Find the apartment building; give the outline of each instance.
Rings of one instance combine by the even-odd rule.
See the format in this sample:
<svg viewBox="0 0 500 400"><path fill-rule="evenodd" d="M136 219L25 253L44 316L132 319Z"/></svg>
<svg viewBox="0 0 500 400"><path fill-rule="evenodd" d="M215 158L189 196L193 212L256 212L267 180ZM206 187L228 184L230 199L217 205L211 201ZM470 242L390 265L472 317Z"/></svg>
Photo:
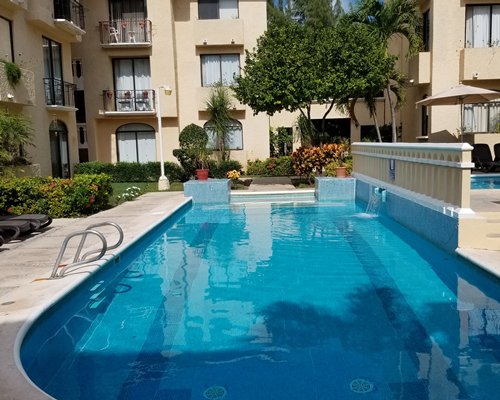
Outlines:
<svg viewBox="0 0 500 400"><path fill-rule="evenodd" d="M0 59L16 63L21 67L22 77L18 85L12 87L8 82L3 64L0 64L0 106L14 113L24 113L31 119L34 130L34 147L29 146L24 149L35 166L26 173L68 177L71 173L71 165L78 161L78 139L76 121L76 109L74 100L75 86L72 81L71 44L80 41L85 32L83 7L73 0L0 0Z"/></svg>
<svg viewBox="0 0 500 400"><path fill-rule="evenodd" d="M412 85L407 91L407 102L401 113L404 141L427 140L433 142L441 142L460 141L459 132L461 121L459 106L432 106L415 108L415 102L440 92L460 83L500 91L500 1L488 0L420 0L419 5L422 13L424 30L424 50L409 61L406 68ZM500 132L500 103L493 103L486 105L466 105L464 113L464 140L473 143L493 143L500 142L495 132Z"/></svg>
<svg viewBox="0 0 500 400"><path fill-rule="evenodd" d="M13 89L7 82L4 70L0 67L0 106L29 116L35 129L35 147L26 149L31 161L39 167L34 173L64 177L71 176L74 163L90 160L147 162L160 159L162 143L164 160L176 161L171 151L178 147L178 136L183 127L193 123L206 127L209 118L205 104L213 84L220 81L229 86L243 65L245 50L253 48L266 27L266 0L180 0L162 1L148 0L82 0L81 4L74 0L0 0L0 57L22 66L23 76L20 84ZM231 149L231 157L245 164L248 159L265 158L269 153L269 121L266 115L254 116L252 110L234 100L231 113L233 118Z"/></svg>
<svg viewBox="0 0 500 400"><path fill-rule="evenodd" d="M85 108L84 126L88 140L82 147L81 152L88 148L88 158L109 162L126 161L146 162L160 159L160 147L162 142L165 160L176 161L171 151L177 147L180 130L192 123L207 127L209 116L206 110L206 103L213 84L221 81L229 86L244 64L244 51L255 47L257 38L266 29L266 0L173 0L169 1L139 0L85 0L85 6L89 11L86 15L87 34L82 42L73 46L73 63L80 66L81 76L77 78L77 108ZM264 158L269 154L268 119L265 115L254 116L252 110L235 100L232 105L232 124L231 158L246 164L247 159Z"/></svg>

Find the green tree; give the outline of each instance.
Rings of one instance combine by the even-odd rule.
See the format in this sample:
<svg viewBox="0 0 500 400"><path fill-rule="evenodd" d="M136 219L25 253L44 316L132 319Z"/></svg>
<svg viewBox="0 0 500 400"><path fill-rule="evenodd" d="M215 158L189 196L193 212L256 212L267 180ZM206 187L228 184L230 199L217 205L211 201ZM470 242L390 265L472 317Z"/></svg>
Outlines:
<svg viewBox="0 0 500 400"><path fill-rule="evenodd" d="M388 51L390 40L396 37L405 38L408 42L408 55L414 55L419 51L422 45L421 30L421 18L417 0L394 0L381 2L380 0L361 0L353 12L348 18L354 21L361 22L370 28L374 37L376 37L384 47L387 53ZM387 76L384 86L380 88L386 91L391 110L392 130L393 134L392 139L397 142L396 109L402 105L401 101L404 99L404 84L405 80L402 73L393 69ZM391 93L395 94L396 102L394 102Z"/></svg>
<svg viewBox="0 0 500 400"><path fill-rule="evenodd" d="M15 114L11 113L7 110L0 110L0 165L11 165L21 161L20 158L20 148L25 145L32 145L32 130L31 123L27 117L22 114Z"/></svg>
<svg viewBox="0 0 500 400"><path fill-rule="evenodd" d="M394 59L386 54L384 49L370 33L369 28L361 24L341 24L318 30L308 29L290 20L287 24L272 24L264 35L259 39L255 51L246 53L246 64L234 90L237 98L242 102L249 105L256 113L265 112L270 115L283 110L291 112L299 111L306 123L302 124L301 136L312 138L311 142L321 144L326 118L338 101L346 103L352 96L363 97L365 93L374 91L380 87L393 67ZM322 125L320 132L316 133L311 122L311 107L313 103L325 104L326 108L322 118Z"/></svg>
<svg viewBox="0 0 500 400"><path fill-rule="evenodd" d="M228 88L219 83L213 86L212 90L206 102L206 106L210 117L206 127L207 131L213 134L215 141L215 148L217 151L221 161L225 161L229 160L230 153L228 149L228 145L230 140L232 118L230 114L231 102L231 95Z"/></svg>

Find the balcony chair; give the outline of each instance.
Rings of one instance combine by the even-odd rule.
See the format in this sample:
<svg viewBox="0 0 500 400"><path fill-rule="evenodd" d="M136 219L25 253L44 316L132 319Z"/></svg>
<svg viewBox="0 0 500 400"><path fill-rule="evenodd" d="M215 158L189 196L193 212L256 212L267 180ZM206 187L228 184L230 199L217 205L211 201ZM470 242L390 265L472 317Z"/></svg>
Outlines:
<svg viewBox="0 0 500 400"><path fill-rule="evenodd" d="M496 162L494 161L488 144L480 143L474 145L472 152L472 162L476 163L475 168L480 170L484 172L494 172L498 167L500 170L500 162Z"/></svg>
<svg viewBox="0 0 500 400"><path fill-rule="evenodd" d="M109 43L120 43L120 33L117 29L117 28L109 26Z"/></svg>

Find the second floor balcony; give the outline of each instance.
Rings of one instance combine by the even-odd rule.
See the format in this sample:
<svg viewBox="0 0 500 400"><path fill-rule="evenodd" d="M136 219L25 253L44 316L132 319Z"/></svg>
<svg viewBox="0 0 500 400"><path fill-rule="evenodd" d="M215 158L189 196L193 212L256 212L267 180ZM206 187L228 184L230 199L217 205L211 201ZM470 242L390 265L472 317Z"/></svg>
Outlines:
<svg viewBox="0 0 500 400"><path fill-rule="evenodd" d="M152 26L151 21L144 19L119 19L111 21L101 21L99 24L101 46L110 48L115 47L150 47L152 42L151 27Z"/></svg>
<svg viewBox="0 0 500 400"><path fill-rule="evenodd" d="M60 79L56 78L44 78L44 89L45 93L46 105L50 107L71 108L75 109L75 95L76 85L72 83L66 82Z"/></svg>
<svg viewBox="0 0 500 400"><path fill-rule="evenodd" d="M54 22L63 29L72 33L81 34L85 34L84 11L83 6L75 0L54 0Z"/></svg>
<svg viewBox="0 0 500 400"><path fill-rule="evenodd" d="M139 90L103 90L103 105L105 114L113 114L120 113L129 114L133 113L150 114L155 114L155 91L151 89L143 89Z"/></svg>

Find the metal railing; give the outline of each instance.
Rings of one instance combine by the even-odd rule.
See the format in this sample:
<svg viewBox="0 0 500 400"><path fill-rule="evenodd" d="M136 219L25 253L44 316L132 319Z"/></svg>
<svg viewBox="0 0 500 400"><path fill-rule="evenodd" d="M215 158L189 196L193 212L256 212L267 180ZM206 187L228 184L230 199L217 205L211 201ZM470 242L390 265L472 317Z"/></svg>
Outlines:
<svg viewBox="0 0 500 400"><path fill-rule="evenodd" d="M73 107L75 106L75 97L76 85L72 83L66 82L60 79L56 78L44 78L44 84L46 103L48 105L55 105Z"/></svg>
<svg viewBox="0 0 500 400"><path fill-rule="evenodd" d="M103 105L105 111L128 112L148 111L150 112L155 110L155 91L151 89L144 89L140 90L103 90Z"/></svg>
<svg viewBox="0 0 500 400"><path fill-rule="evenodd" d="M49 279L53 279L62 278L69 269L73 269L82 265L97 261L103 257L107 251L118 247L123 241L124 236L123 231L119 225L113 222L102 222L90 225L84 230L71 233L64 240ZM74 237L81 237L81 238L72 261L67 264L61 264L65 253L69 243ZM95 228L105 227L103 226L111 226L117 229L119 236L118 240L112 245L108 245L106 239L102 233ZM89 236L96 236L100 241L101 246L97 249L92 249L81 255L83 249Z"/></svg>
<svg viewBox="0 0 500 400"><path fill-rule="evenodd" d="M84 17L84 8L80 3L75 0L54 0L54 19L63 19L71 22L76 25L83 30L85 28Z"/></svg>
<svg viewBox="0 0 500 400"><path fill-rule="evenodd" d="M102 45L126 45L151 44L152 39L151 30L152 25L150 20L142 19L117 19L119 20L107 21L99 21L100 41Z"/></svg>

